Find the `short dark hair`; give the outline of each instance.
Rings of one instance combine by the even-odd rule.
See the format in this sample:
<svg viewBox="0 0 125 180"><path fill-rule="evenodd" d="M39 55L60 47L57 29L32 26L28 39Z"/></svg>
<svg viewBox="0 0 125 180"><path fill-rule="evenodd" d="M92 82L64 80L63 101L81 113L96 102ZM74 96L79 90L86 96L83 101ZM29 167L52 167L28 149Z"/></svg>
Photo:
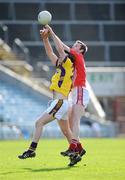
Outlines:
<svg viewBox="0 0 125 180"><path fill-rule="evenodd" d="M88 50L88 48L86 44L79 40L75 41L81 45L81 46L80 50L83 50L82 54L84 55Z"/></svg>

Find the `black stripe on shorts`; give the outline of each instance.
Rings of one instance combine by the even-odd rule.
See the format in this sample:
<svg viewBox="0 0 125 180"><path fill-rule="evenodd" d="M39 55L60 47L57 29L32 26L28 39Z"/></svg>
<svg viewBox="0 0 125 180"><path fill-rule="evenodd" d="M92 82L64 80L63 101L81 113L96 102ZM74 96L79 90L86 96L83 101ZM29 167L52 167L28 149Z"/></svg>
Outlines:
<svg viewBox="0 0 125 180"><path fill-rule="evenodd" d="M61 107L63 103L63 101L64 100L60 99L55 106L49 113L50 115L51 113L54 117L55 115Z"/></svg>

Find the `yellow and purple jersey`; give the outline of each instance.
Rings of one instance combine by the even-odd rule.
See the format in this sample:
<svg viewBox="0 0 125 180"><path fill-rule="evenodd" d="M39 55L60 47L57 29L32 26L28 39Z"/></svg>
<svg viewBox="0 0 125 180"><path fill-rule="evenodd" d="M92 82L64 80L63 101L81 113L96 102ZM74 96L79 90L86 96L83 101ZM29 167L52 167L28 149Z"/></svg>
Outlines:
<svg viewBox="0 0 125 180"><path fill-rule="evenodd" d="M71 89L72 85L72 80L74 69L72 59L70 59L67 55L66 57L61 64L58 65L56 69L56 73L53 76L51 80L50 90L53 90L57 92L61 93L66 96L68 96L69 93Z"/></svg>

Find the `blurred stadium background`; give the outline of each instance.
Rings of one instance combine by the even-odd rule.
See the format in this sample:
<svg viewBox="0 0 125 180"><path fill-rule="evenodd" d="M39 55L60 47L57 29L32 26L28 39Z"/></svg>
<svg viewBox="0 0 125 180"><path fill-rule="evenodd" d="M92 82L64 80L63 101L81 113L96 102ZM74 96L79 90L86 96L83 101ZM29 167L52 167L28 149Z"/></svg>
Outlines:
<svg viewBox="0 0 125 180"><path fill-rule="evenodd" d="M88 107L81 121L81 130L80 128L81 137L117 137L125 134L125 0L63 0L63 2L59 0L0 0L0 139L14 139L23 138L27 139L31 137L34 126L35 120L47 106L47 102L52 96L52 95L48 88L51 75L53 74L54 68L49 61L46 56L42 42L39 35L40 26L37 21L37 15L42 10L47 10L51 12L53 17L51 24L57 34L66 44L71 45L73 44L75 40L80 39L88 45L89 50L86 56L87 75L89 84L88 87L91 95L91 99ZM45 126L43 137L63 137L55 121Z"/></svg>

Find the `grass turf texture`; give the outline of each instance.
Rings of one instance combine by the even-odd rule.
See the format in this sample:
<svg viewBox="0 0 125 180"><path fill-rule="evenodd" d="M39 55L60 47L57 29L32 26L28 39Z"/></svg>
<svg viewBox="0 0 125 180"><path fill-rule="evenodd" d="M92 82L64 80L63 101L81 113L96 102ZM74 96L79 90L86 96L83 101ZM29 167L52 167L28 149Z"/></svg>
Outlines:
<svg viewBox="0 0 125 180"><path fill-rule="evenodd" d="M40 179L47 180L105 180L125 180L125 139L86 139L81 141L84 142L87 153L85 157L78 164L73 167L69 167L66 165L70 162L67 157L63 157L60 155L60 151L65 150L67 146L66 140L61 139L55 140L57 139L52 139L48 140L44 138L39 144L37 151L37 156L32 159L21 160L16 157L25 150L26 150L29 145L30 141L0 141L0 180L42 180Z"/></svg>

